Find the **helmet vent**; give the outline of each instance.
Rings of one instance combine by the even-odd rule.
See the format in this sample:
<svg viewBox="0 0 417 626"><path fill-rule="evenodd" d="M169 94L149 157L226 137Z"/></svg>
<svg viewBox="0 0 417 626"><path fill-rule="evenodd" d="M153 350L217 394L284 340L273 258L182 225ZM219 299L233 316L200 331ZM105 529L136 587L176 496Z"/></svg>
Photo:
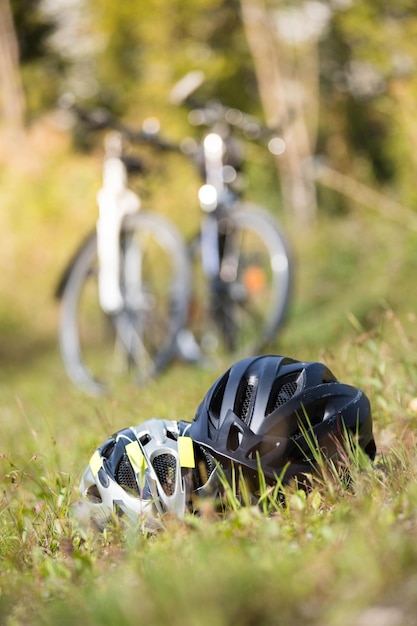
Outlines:
<svg viewBox="0 0 417 626"><path fill-rule="evenodd" d="M207 468L207 479L210 477L216 466L215 461L212 455L207 452L203 447L200 447L201 451L204 455Z"/></svg>
<svg viewBox="0 0 417 626"><path fill-rule="evenodd" d="M87 499L91 502L96 503L101 503L102 499L100 493L96 484L93 484L88 487L86 494Z"/></svg>
<svg viewBox="0 0 417 626"><path fill-rule="evenodd" d="M253 403L255 398L258 380L256 377L252 376L247 380L245 380L238 394L236 407L234 412L240 419L246 423L249 422L252 415L252 411Z"/></svg>
<svg viewBox="0 0 417 626"><path fill-rule="evenodd" d="M234 452L238 449L240 444L241 444L242 435L239 429L234 425L232 425L229 431L227 441L227 449L232 452Z"/></svg>
<svg viewBox="0 0 417 626"><path fill-rule="evenodd" d="M147 445L151 440L151 436L150 435L146 433L147 434L142 435L139 440L142 445L143 446Z"/></svg>
<svg viewBox="0 0 417 626"><path fill-rule="evenodd" d="M273 389L268 403L267 414L268 415L290 400L296 393L298 388L298 383L299 375L297 372L287 376L278 380L278 384Z"/></svg>
<svg viewBox="0 0 417 626"><path fill-rule="evenodd" d="M155 457L152 462L153 467L164 492L168 496L172 496L175 491L176 479L177 461L175 456L168 453L164 453Z"/></svg>
<svg viewBox="0 0 417 626"><path fill-rule="evenodd" d="M124 487L139 493L138 485L136 479L135 473L129 460L127 454L124 454L118 466L116 474L116 480L118 484Z"/></svg>
<svg viewBox="0 0 417 626"><path fill-rule="evenodd" d="M216 466L214 459L202 446L195 446L196 458L196 462L195 487L197 489L201 488L209 479Z"/></svg>
<svg viewBox="0 0 417 626"><path fill-rule="evenodd" d="M223 376L216 387L215 391L211 400L209 408L210 415L216 419L219 419L220 414L222 406L224 395L228 379L228 373Z"/></svg>

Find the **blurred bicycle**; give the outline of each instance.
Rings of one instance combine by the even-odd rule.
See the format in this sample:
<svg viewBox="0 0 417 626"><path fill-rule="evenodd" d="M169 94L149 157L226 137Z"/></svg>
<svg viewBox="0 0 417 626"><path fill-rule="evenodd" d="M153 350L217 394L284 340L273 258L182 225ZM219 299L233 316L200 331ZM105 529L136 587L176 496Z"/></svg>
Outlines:
<svg viewBox="0 0 417 626"><path fill-rule="evenodd" d="M172 93L172 100L175 105L186 104L190 109L189 120L192 125L204 129L199 141L187 139L181 143L181 149L197 167L203 183L199 191L199 202L201 209L200 230L187 244L192 274L192 289L190 306L186 329L180 332L178 337L181 350L188 358L198 360L204 356L212 358L223 354L238 358L261 352L273 340L284 321L291 297L292 267L289 246L278 222L271 213L259 206L244 201L240 177L245 158L244 141L255 141L266 144L272 152L282 144L282 140L252 116L214 100L200 105L194 101L194 93L203 78L200 73L191 73L176 85Z"/></svg>
<svg viewBox="0 0 417 626"><path fill-rule="evenodd" d="M61 300L59 332L61 354L68 376L78 386L91 394L100 394L108 390L118 377L133 373L134 381L140 384L159 374L175 356L191 362L211 360L224 356L238 358L261 352L275 337L285 318L291 295L292 267L288 244L278 222L267 210L244 201L238 178L244 162L243 140L267 141L270 147L277 139L276 135L253 117L214 101L190 110L190 124L206 128L199 141L188 138L178 144L161 138L156 120L147 120L139 132L122 124L103 109L87 112L72 104L71 108L89 131L107 130L104 140L103 183L97 197L99 210L97 226L75 253L62 277L57 292ZM186 245L174 224L154 213L141 210L141 199L128 185L129 176L144 172L142 161L127 149L133 145L152 145L162 152L182 152L197 166L203 182L199 191L201 217L199 230ZM190 94L179 85L176 92L176 103L190 103Z"/></svg>
<svg viewBox="0 0 417 626"><path fill-rule="evenodd" d="M102 172L102 185L97 196L99 214L96 227L82 243L70 261L58 285L57 294L61 301L59 328L60 351L67 374L74 384L90 394L97 395L107 392L118 379L129 376L139 385L160 373L177 352L177 334L186 324L189 298L189 264L183 239L174 225L156 213L142 210L140 197L128 185L129 177L143 172L143 163L137 155L132 155L129 148L133 145L151 145L163 151L166 147L155 132L154 121L149 121L138 131L123 125L103 109L87 112L68 99L62 104L75 113L86 132L105 130Z"/></svg>

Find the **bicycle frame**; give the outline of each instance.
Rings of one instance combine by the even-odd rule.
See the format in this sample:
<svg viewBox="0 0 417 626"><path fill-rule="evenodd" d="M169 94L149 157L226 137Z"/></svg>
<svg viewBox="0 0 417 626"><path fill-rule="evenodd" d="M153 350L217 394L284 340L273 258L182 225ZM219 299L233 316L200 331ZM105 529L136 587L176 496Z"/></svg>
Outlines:
<svg viewBox="0 0 417 626"><path fill-rule="evenodd" d="M220 268L218 233L218 224L217 219L213 213L217 209L219 200L223 192L223 179L222 174L224 145L221 136L216 133L210 133L205 138L203 142L203 149L206 177L206 182L199 190L198 196L202 210L207 214L205 219L201 220L201 247L202 265L204 273L208 276L214 276L218 275Z"/></svg>
<svg viewBox="0 0 417 626"><path fill-rule="evenodd" d="M201 221L201 254L203 271L209 277L218 277L225 282L232 282L236 278L236 273L224 257L220 248L219 218L224 217L232 211L234 204L238 198L237 194L228 186L237 176L236 170L232 165L223 163L227 148L227 143L219 132L209 132L202 141L204 160L205 182L200 188L198 195L201 208L206 215Z"/></svg>
<svg viewBox="0 0 417 626"><path fill-rule="evenodd" d="M99 216L96 227L97 237L99 302L104 312L108 314L116 314L123 309L124 303L120 285L120 235L121 225L124 217L135 212L140 209L140 198L127 185L127 169L122 159L122 136L117 131L113 131L106 136L105 143L105 155L103 163L103 179L102 186L98 192L97 199L99 210ZM138 276L138 272L128 272L133 276Z"/></svg>

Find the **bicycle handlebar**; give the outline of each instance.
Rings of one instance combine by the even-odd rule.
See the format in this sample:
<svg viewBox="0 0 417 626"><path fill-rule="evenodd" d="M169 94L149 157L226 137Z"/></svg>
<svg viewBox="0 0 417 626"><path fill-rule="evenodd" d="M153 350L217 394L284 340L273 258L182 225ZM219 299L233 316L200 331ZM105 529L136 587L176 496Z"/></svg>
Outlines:
<svg viewBox="0 0 417 626"><path fill-rule="evenodd" d="M64 96L59 100L59 106L64 109L73 111L79 120L85 124L93 132L107 129L116 131L129 141L134 143L151 145L159 149L169 151L180 151L180 146L167 141L159 136L159 122L154 118L150 118L144 121L142 129L135 129L121 122L113 116L111 112L102 107L89 111L75 103L72 97Z"/></svg>
<svg viewBox="0 0 417 626"><path fill-rule="evenodd" d="M228 129L239 129L245 139L253 141L268 140L268 150L274 154L279 154L286 147L281 137L283 129L281 125L275 128L268 127L255 117L235 108L223 105L219 100L212 100L206 103L200 103L194 94L205 81L205 73L200 70L191 70L180 79L170 91L170 102L177 106L185 105L190 109L189 118L190 123L195 126L203 126L215 130L218 125L224 124Z"/></svg>
<svg viewBox="0 0 417 626"><path fill-rule="evenodd" d="M150 145L162 151L178 152L192 158L194 150L187 149L187 142L183 140L177 144L162 138L159 134L159 122L154 118L149 118L145 120L141 129L135 129L119 121L106 108L97 108L89 111L79 106L71 95L65 95L59 100L59 105L66 110L72 110L83 123L92 131L111 129L118 131L124 138L133 143ZM277 138L277 129L272 129L266 126L259 120L253 116L243 112L236 108L229 107L214 99L199 107L194 99L187 98L181 102L186 102L191 108L189 115L189 122L194 126L204 126L214 130L220 123L231 129L235 128L241 131L245 139L253 141L269 140ZM268 146L269 151L275 151Z"/></svg>
<svg viewBox="0 0 417 626"><path fill-rule="evenodd" d="M189 120L192 125L197 126L206 126L213 129L217 124L225 124L230 127L239 129L249 140L258 140L264 138L270 138L277 135L278 129L272 129L266 126L254 116L247 114L236 108L225 106L220 102L215 100L201 106L193 106L189 114Z"/></svg>

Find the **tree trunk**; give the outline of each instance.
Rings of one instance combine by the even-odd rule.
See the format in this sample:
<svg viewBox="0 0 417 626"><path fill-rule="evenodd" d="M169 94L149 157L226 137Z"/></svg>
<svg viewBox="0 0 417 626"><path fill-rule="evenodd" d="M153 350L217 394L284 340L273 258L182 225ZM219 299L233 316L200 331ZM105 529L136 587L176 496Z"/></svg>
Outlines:
<svg viewBox="0 0 417 626"><path fill-rule="evenodd" d="M284 42L280 42L277 31L273 28L274 16L266 7L263 0L241 0L242 18L249 47L252 55L259 88L260 97L267 123L271 128L280 128L280 132L286 146L285 151L277 157L277 165L281 181L283 202L299 227L305 227L313 223L316 213L316 192L312 167L312 145L316 132L316 119L309 133L306 118L306 110L317 111L317 93L307 93L307 86L300 78L294 50L289 48Z"/></svg>
<svg viewBox="0 0 417 626"><path fill-rule="evenodd" d="M0 108L0 116L7 129L13 131L19 131L23 129L24 123L24 96L20 78L19 65L19 52L12 14L9 0L0 0Z"/></svg>

